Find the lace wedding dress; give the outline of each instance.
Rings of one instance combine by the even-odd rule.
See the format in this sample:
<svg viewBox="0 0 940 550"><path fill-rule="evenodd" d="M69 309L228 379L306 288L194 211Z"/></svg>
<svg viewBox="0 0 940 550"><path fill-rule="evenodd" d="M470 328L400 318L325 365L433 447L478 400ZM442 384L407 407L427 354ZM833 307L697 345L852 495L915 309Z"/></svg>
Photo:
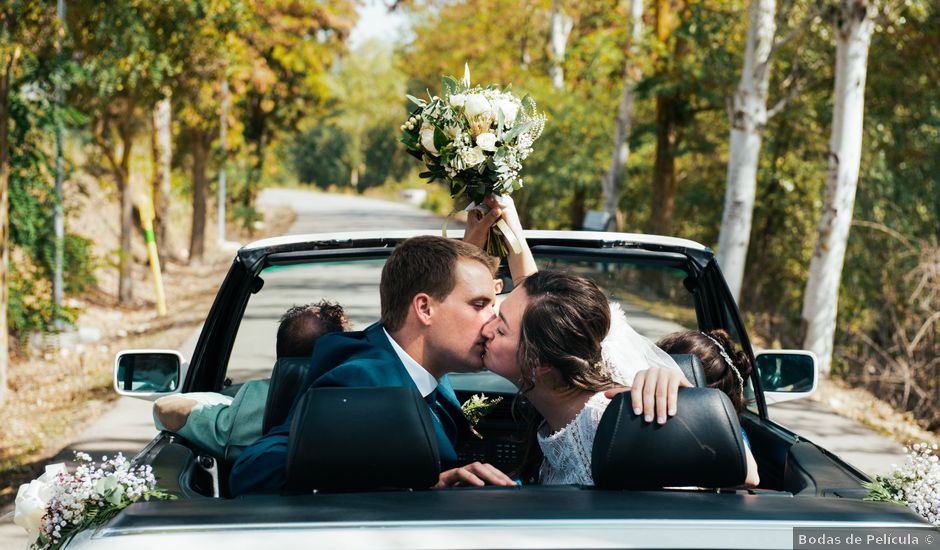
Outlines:
<svg viewBox="0 0 940 550"><path fill-rule="evenodd" d="M542 425L537 436L544 458L540 468L540 484L572 484L593 485L591 466L592 449L598 425L610 401L602 391L589 398L584 407L570 423L556 433L550 433L547 424Z"/></svg>

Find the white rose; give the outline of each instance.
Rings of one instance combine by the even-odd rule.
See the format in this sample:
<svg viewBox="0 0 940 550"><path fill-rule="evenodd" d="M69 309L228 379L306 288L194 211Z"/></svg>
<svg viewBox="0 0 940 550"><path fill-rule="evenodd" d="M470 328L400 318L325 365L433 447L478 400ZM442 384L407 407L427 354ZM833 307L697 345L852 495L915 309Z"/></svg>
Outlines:
<svg viewBox="0 0 940 550"><path fill-rule="evenodd" d="M452 107L463 107L466 101L466 94L454 94L449 97L449 102Z"/></svg>
<svg viewBox="0 0 940 550"><path fill-rule="evenodd" d="M420 140L424 149L435 156L440 155L434 144L434 126L424 123L420 131Z"/></svg>
<svg viewBox="0 0 940 550"><path fill-rule="evenodd" d="M516 102L506 99L500 99L497 103L497 108L502 112L505 126L510 126L515 120L518 113L519 106Z"/></svg>
<svg viewBox="0 0 940 550"><path fill-rule="evenodd" d="M492 132L486 132L482 133L476 137L476 143L478 147L484 151L495 151L497 138Z"/></svg>
<svg viewBox="0 0 940 550"><path fill-rule="evenodd" d="M15 501L14 523L22 527L32 536L38 535L42 527L42 518L45 514L49 502L54 492L52 482L59 474L67 471L63 462L46 466L45 471L38 479L32 481L28 484L22 484L19 488Z"/></svg>
<svg viewBox="0 0 940 550"><path fill-rule="evenodd" d="M491 107L489 101L481 95L477 94L471 94L466 97L464 109L467 116L470 117L475 117L486 114L491 114Z"/></svg>
<svg viewBox="0 0 940 550"><path fill-rule="evenodd" d="M468 150L463 156L464 163L468 166L475 166L485 162L486 156L483 151L480 147L475 147Z"/></svg>

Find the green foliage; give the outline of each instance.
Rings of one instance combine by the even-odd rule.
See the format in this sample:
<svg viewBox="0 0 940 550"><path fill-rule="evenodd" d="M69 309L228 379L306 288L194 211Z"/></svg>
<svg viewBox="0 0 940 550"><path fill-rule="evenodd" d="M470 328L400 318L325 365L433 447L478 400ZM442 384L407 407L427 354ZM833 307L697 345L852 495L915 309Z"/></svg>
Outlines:
<svg viewBox="0 0 940 550"><path fill-rule="evenodd" d="M79 124L85 119L72 109L57 109L52 100L52 78L67 86L74 73L73 66L62 58L30 56L25 59L15 81L17 92L9 97L10 131L10 241L13 253L10 266L8 316L10 332L21 340L34 330L52 330L56 317L72 323L78 311L68 308L56 309L53 302L51 282L55 264L55 236L53 224L55 198L52 160L49 155L48 136L52 135L56 124ZM96 261L91 254L91 241L66 232L63 253L63 282L66 295L82 294L95 284L94 270Z"/></svg>
<svg viewBox="0 0 940 550"><path fill-rule="evenodd" d="M350 164L346 156L352 139L335 125L327 123L315 127L296 138L293 148L294 169L301 182L313 184L324 189L333 186L343 187L350 185Z"/></svg>

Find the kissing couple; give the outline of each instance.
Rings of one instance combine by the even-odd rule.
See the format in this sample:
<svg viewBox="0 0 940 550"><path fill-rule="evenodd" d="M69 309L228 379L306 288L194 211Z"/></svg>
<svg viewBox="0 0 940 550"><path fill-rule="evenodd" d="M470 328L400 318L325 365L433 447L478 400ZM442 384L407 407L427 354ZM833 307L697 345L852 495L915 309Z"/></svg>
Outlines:
<svg viewBox="0 0 940 550"><path fill-rule="evenodd" d="M611 396L630 388L634 412L661 423L676 412L678 387L692 385L664 352L657 353L653 344L633 332L626 346L648 359L646 364L610 365L601 346L611 328L612 309L604 293L588 279L555 271L538 272L513 204L504 196L499 203L490 198L490 210L485 216L470 215L464 241L429 236L415 237L399 243L384 265L380 283L381 320L362 331L325 334L317 341L309 370L298 392L298 400L309 387L415 387L428 402L443 467L436 488L463 485L516 485L507 474L486 463L458 464L457 451L463 439L474 436L446 376L450 372L476 372L486 368L512 381L544 419L537 436L543 457L535 452L529 460L541 483L592 483L590 461L595 428ZM230 472L231 495L286 491L287 449L294 410L284 422L243 450ZM496 272L499 261L480 249L491 226L502 217L522 244L520 251L510 253L508 261L515 287L496 313Z"/></svg>

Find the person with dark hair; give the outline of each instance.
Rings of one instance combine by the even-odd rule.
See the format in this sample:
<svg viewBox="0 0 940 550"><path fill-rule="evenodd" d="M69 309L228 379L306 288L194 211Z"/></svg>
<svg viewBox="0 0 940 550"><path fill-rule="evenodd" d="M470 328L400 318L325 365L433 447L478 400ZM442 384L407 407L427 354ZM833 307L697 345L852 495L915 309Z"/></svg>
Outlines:
<svg viewBox="0 0 940 550"><path fill-rule="evenodd" d="M592 484L591 455L597 427L612 397L629 385L635 414L643 414L645 421L663 423L676 412L679 386L692 386L668 355L630 328L621 309L610 304L605 294L589 279L559 271L538 271L530 263L525 271L515 271L512 252L509 257L514 280L524 278L500 305L498 316L484 327L485 342L484 363L487 369L510 380L529 401L537 413L528 433L529 451L520 472L524 479L535 479L544 484ZM512 200L504 197L502 203L489 202L491 209L500 210L526 254L528 250Z"/></svg>
<svg viewBox="0 0 940 550"><path fill-rule="evenodd" d="M242 446L249 445L261 436L263 419L270 379L251 380L243 384L234 397L212 392L195 392L170 395L159 399L154 403L153 416L156 428L177 433L213 456L222 457L227 445ZM349 331L349 324L342 306L324 300L317 303L291 307L280 318L277 334L276 351L278 360L288 358L310 358L317 340L326 333Z"/></svg>
<svg viewBox="0 0 940 550"><path fill-rule="evenodd" d="M494 277L498 262L477 247L463 242L439 237L422 236L405 240L396 247L383 267L380 283L381 320L360 332L326 335L319 341L313 354L312 366L299 390L299 396L311 387L415 387L428 401L443 467L438 486L443 487L462 483L510 485L515 484L508 476L488 464L475 463L463 466L458 465L456 451L459 441L472 433L445 375L450 372L472 372L481 370L483 347L482 326L494 316ZM229 485L233 496L255 492L274 492L286 489L287 450L295 405L285 422L244 450L232 468Z"/></svg>
<svg viewBox="0 0 940 550"><path fill-rule="evenodd" d="M745 410L746 400L744 392L745 382L751 374L752 366L747 354L742 350L736 348L730 336L724 329L716 329L705 332L690 330L672 333L659 340L656 345L670 354L692 354L699 358L703 366L707 387L719 389L728 396L732 404L739 415ZM759 477L756 463L749 449L750 444L742 428L742 435L747 446L747 479L744 485L752 487L759 485Z"/></svg>

